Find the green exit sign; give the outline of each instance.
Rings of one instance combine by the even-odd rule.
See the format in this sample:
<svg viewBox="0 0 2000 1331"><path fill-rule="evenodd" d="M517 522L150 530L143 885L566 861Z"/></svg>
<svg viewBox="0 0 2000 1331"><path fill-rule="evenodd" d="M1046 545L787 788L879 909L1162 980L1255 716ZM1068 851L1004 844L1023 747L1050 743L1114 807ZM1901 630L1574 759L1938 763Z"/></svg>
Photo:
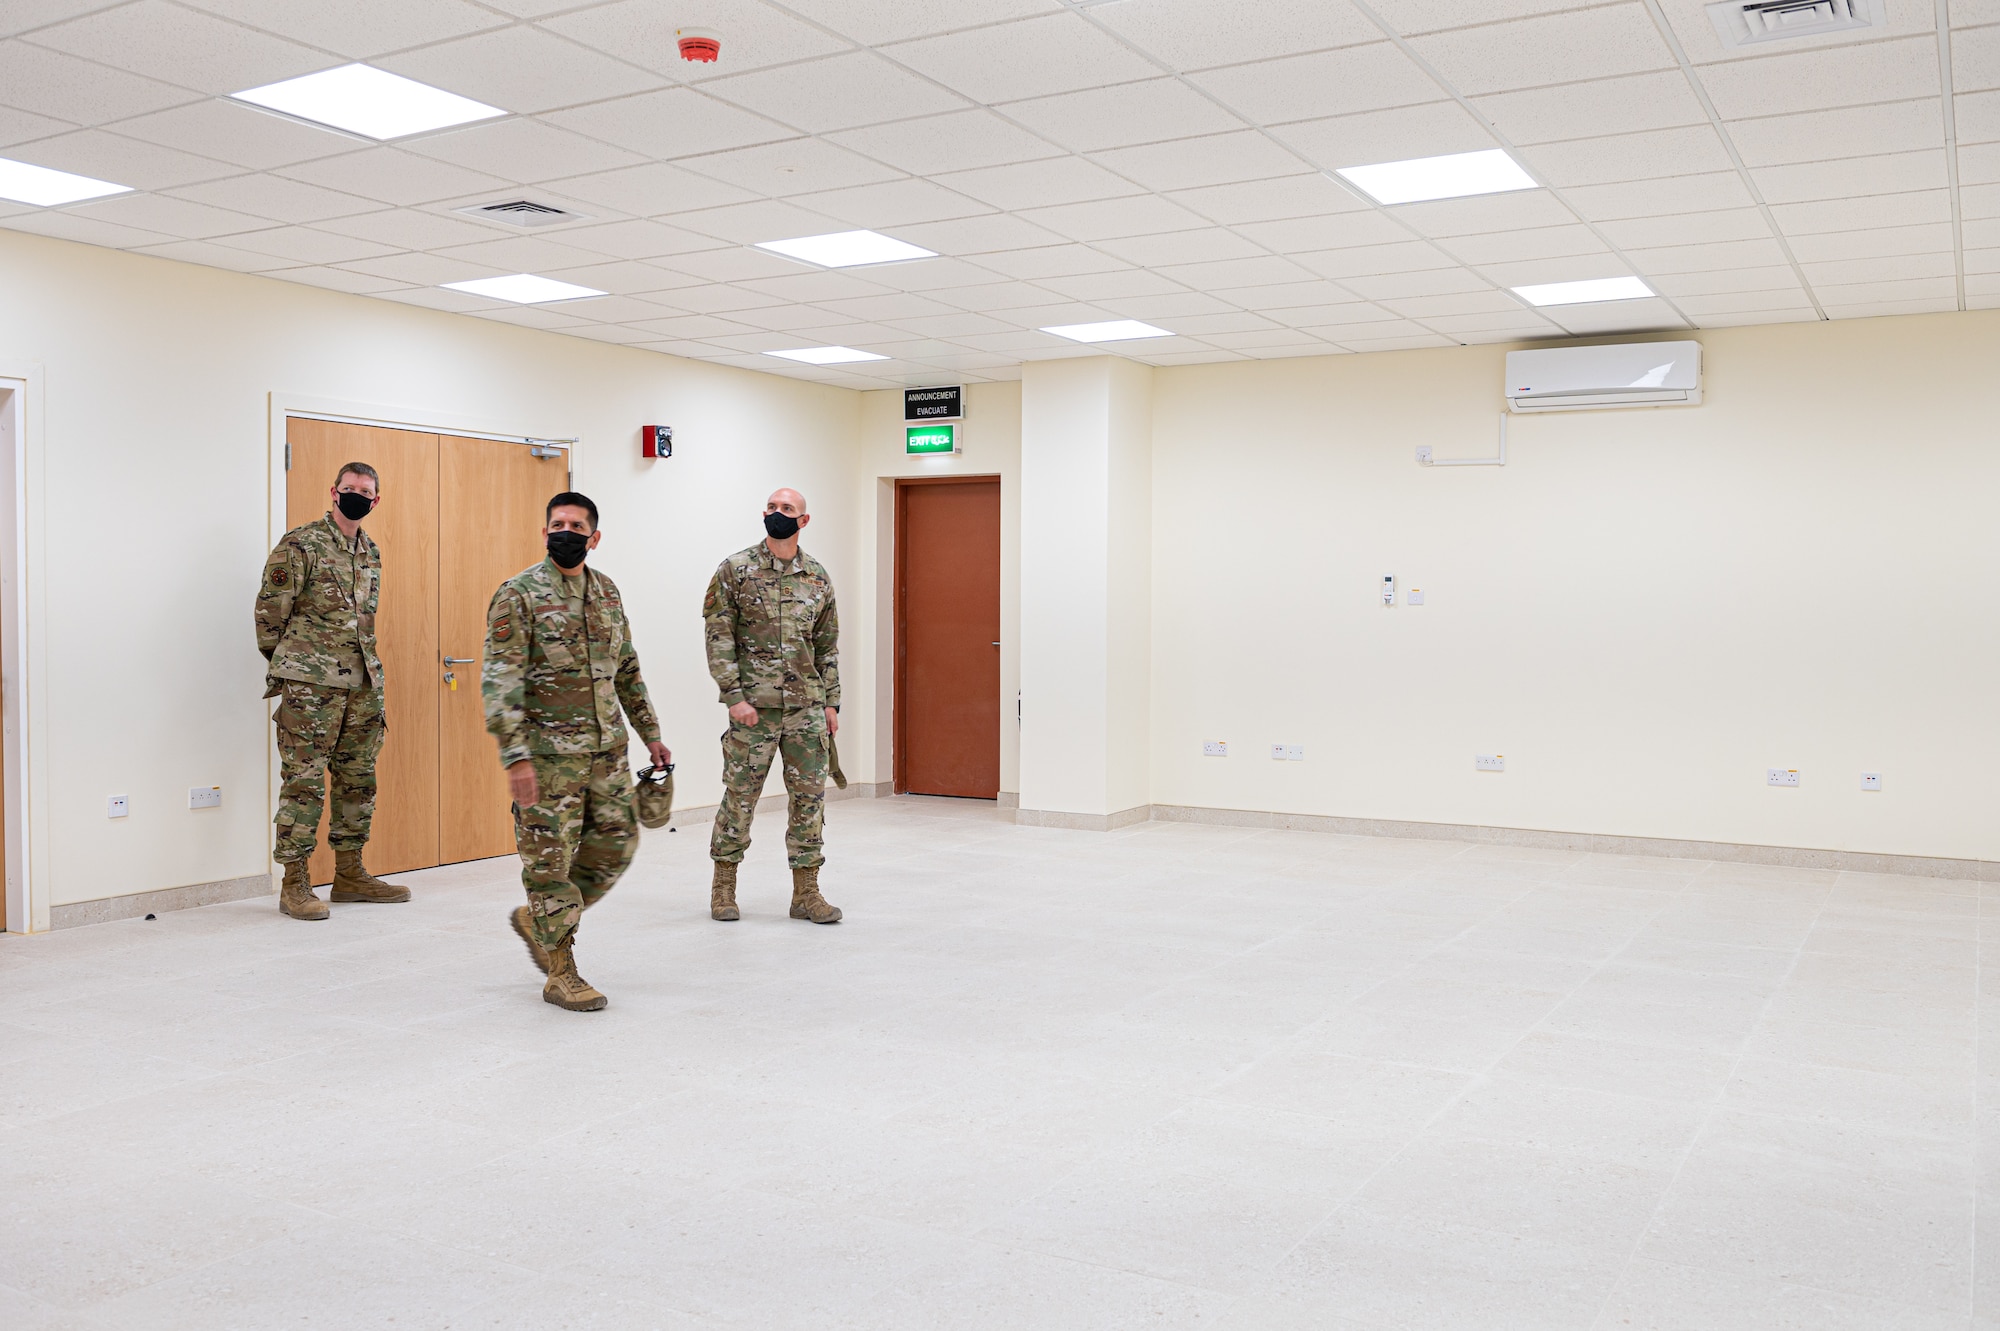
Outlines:
<svg viewBox="0 0 2000 1331"><path fill-rule="evenodd" d="M956 451L954 424L933 424L906 427L906 455L952 454Z"/></svg>

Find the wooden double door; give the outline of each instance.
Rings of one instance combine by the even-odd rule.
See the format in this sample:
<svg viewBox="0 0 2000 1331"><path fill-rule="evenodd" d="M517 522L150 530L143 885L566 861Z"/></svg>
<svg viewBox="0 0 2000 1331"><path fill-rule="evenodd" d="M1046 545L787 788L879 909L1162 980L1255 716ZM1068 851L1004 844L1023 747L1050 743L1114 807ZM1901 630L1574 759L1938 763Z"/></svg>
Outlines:
<svg viewBox="0 0 2000 1331"><path fill-rule="evenodd" d="M998 477L904 480L896 487L896 634L894 748L895 789L899 792L993 799L999 794L1002 709L1000 690L1000 638L1001 496Z"/></svg>
<svg viewBox="0 0 2000 1331"><path fill-rule="evenodd" d="M544 557L544 505L568 486L566 455L539 456L520 443L293 417L286 421L289 463L286 481L286 527L316 520L330 509L329 491L342 464L360 460L380 475L380 503L362 525L381 549L382 579L376 635L385 673L386 739L377 764L378 793L368 857L370 870L383 874L514 853L509 795L493 738L485 730L480 685L486 609L498 584ZM334 864L323 816L311 868L314 884L330 881Z"/></svg>

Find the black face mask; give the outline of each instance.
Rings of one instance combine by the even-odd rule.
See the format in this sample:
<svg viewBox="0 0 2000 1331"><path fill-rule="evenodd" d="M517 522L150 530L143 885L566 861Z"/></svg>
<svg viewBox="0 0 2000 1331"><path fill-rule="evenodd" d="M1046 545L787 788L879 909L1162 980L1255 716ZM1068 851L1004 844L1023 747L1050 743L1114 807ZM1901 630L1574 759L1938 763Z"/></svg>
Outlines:
<svg viewBox="0 0 2000 1331"><path fill-rule="evenodd" d="M772 512L764 515L763 522L769 536L776 540L788 540L797 534L800 528L799 520L780 512Z"/></svg>
<svg viewBox="0 0 2000 1331"><path fill-rule="evenodd" d="M340 492L337 497L337 505L341 515L350 521L358 521L367 515L373 508L375 501L365 495L353 492Z"/></svg>
<svg viewBox="0 0 2000 1331"><path fill-rule="evenodd" d="M571 531L558 531L547 535L546 542L549 555L558 566L566 570L573 570L582 564L587 552L589 537L584 534Z"/></svg>

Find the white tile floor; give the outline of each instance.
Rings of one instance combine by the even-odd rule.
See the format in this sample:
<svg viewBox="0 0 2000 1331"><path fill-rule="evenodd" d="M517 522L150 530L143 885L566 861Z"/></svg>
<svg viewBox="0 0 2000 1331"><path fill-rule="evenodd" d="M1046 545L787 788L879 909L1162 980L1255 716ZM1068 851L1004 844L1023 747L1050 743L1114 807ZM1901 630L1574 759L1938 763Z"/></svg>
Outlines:
<svg viewBox="0 0 2000 1331"><path fill-rule="evenodd" d="M833 929L788 921L773 818L745 871L744 922L707 921L704 829L649 836L637 867L582 931L582 970L613 999L600 1015L552 1009L501 916L518 892L507 860L410 875L410 907L339 906L325 925L282 920L268 898L0 943L0 1326L42 1328L1060 1328L2000 1328L2000 1160L1982 1064L1982 905L2000 885L1164 824L1102 834L1019 828L985 805L907 799L832 805L827 890L849 919Z"/></svg>

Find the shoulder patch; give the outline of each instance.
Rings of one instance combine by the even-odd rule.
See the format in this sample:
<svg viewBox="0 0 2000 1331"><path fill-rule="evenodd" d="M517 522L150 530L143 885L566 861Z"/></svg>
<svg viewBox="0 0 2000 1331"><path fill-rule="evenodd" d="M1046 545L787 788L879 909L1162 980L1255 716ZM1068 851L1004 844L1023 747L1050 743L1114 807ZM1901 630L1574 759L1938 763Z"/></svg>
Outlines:
<svg viewBox="0 0 2000 1331"><path fill-rule="evenodd" d="M513 621L511 612L500 615L491 623L491 636L495 642L507 642L511 637Z"/></svg>
<svg viewBox="0 0 2000 1331"><path fill-rule="evenodd" d="M286 587L290 581L290 571L287 566L279 564L271 567L269 571L268 580L273 587Z"/></svg>

